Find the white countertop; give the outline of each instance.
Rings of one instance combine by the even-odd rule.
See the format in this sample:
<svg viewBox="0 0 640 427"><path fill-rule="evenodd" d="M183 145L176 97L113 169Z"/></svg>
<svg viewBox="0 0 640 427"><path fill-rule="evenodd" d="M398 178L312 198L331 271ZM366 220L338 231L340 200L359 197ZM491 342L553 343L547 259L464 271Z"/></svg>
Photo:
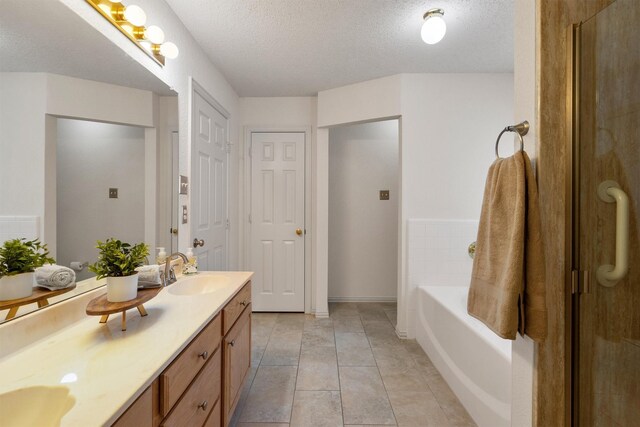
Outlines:
<svg viewBox="0 0 640 427"><path fill-rule="evenodd" d="M109 425L114 422L124 411L152 382L253 275L249 272L216 272L215 274L228 276L231 280L217 291L198 295L174 295L168 291L174 286L180 286L181 279L161 291L155 298L144 304L149 316L140 317L136 310L127 311L127 331L121 331L121 314L111 315L107 324L98 324L99 316L89 316L59 331L39 340L0 360L0 394L12 390L34 386L56 386L64 382L76 400L75 405L62 419L61 426ZM46 321L47 310L42 310L42 320ZM199 275L213 274L202 271ZM11 327L10 322L2 327Z"/></svg>

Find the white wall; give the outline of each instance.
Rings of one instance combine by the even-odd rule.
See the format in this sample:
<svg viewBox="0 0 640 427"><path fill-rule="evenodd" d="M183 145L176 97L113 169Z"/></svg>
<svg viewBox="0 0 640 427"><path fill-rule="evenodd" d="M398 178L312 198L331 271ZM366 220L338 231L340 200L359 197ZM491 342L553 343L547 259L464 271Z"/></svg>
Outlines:
<svg viewBox="0 0 640 427"><path fill-rule="evenodd" d="M45 153L44 149L46 92L47 78L46 74L14 73L0 73L0 215L33 215L44 218L44 185Z"/></svg>
<svg viewBox="0 0 640 427"><path fill-rule="evenodd" d="M514 50L515 54L514 69L514 123L527 119L530 123L530 129L525 139L525 148L534 163L535 163L537 139L536 60L536 2L515 2L515 33ZM533 426L533 397L535 344L530 338L518 336L512 347L512 426Z"/></svg>
<svg viewBox="0 0 640 427"><path fill-rule="evenodd" d="M485 180L488 169L495 158L494 149L496 137L503 128L513 122L513 74L406 74L402 78L403 166L403 194L405 218L458 219L479 219ZM501 153L508 153L511 147L506 136Z"/></svg>
<svg viewBox="0 0 640 427"><path fill-rule="evenodd" d="M88 4L83 0L60 0L92 26L105 35L130 56L179 93L178 107L179 115L180 161L180 174L191 177L191 116L192 112L191 79L195 80L221 105L230 113L230 136L231 148L229 166L229 211L231 223L229 243L229 265L231 270L239 268L240 242L240 171L237 166L239 162L239 115L238 96L225 78L202 50L186 27L165 2L154 0L137 0L136 4L140 6L146 11L149 25L159 25L165 32L167 40L176 43L180 51L176 59L166 61L166 65L162 67L150 58L101 16ZM179 224L179 249L188 247L191 236L191 224ZM180 196L180 204L189 204L189 196Z"/></svg>
<svg viewBox="0 0 640 427"><path fill-rule="evenodd" d="M407 279L406 250L406 219L411 218L436 219L478 219L486 172L492 160L495 139L502 128L513 122L513 74L402 74L318 93L318 126L332 126L353 121L367 121L393 116L401 117L400 168L401 207L400 221L398 311L397 333L401 336L412 337L412 296ZM316 295L319 305L328 286L326 272L328 268L328 210L324 206L328 185L328 134L318 130L315 164L316 170L315 200L316 236L314 260L317 267L314 272L317 283Z"/></svg>
<svg viewBox="0 0 640 427"><path fill-rule="evenodd" d="M145 209L145 147L144 128L75 120L57 119L57 263L68 266L71 261L94 263L97 258L96 240L103 240L113 237L133 244L144 241ZM108 188L118 188L118 198L111 200L108 196ZM94 275L86 269L77 274L80 281Z"/></svg>
<svg viewBox="0 0 640 427"><path fill-rule="evenodd" d="M256 127L297 127L310 126L315 128L317 117L317 97L244 97L239 99L240 123L241 127L249 126Z"/></svg>
<svg viewBox="0 0 640 427"><path fill-rule="evenodd" d="M59 116L148 127L156 124L155 108L156 96L151 92L91 81L44 73L0 73L0 158L2 162L0 173L0 215L34 215L41 218L41 238L49 245L52 255L56 255L56 119L52 116ZM155 181L155 168L146 167L145 182ZM146 144L156 145L155 135L145 135ZM155 203L145 207L147 214L155 213ZM149 244L154 245L153 235L148 235ZM147 199L156 197L154 193L146 195ZM11 185L19 179L20 185Z"/></svg>
<svg viewBox="0 0 640 427"><path fill-rule="evenodd" d="M330 301L394 301L397 295L398 195L399 128L397 119L378 122L334 127L329 130L329 223L328 296ZM390 200L379 200L379 190L390 190Z"/></svg>
<svg viewBox="0 0 640 427"><path fill-rule="evenodd" d="M394 75L386 77L319 92L318 97L318 126L322 127L373 120L371 119L389 118L398 116L401 108L402 94L400 90L402 75Z"/></svg>

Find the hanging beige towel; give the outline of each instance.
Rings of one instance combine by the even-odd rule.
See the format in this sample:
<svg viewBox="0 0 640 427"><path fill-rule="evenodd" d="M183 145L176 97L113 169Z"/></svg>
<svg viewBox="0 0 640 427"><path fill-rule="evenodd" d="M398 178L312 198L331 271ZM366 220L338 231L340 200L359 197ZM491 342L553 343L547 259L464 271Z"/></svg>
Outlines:
<svg viewBox="0 0 640 427"><path fill-rule="evenodd" d="M544 263L537 190L530 161L526 153L517 152L513 157L496 160L490 167L486 183L477 239L471 282L468 299L468 313L481 321L502 338L515 339L517 332L528 335L535 341L542 342L546 334L546 313Z"/></svg>

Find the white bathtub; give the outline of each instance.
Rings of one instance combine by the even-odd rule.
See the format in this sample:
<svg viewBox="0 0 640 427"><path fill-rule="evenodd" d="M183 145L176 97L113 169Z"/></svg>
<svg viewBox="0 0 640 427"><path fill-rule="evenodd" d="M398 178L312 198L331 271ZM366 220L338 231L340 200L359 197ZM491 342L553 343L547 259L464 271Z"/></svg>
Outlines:
<svg viewBox="0 0 640 427"><path fill-rule="evenodd" d="M456 395L477 424L481 427L510 426L511 388L511 341L499 338L478 320L468 315L466 309L468 288L460 286L422 286L417 289L417 307L416 338Z"/></svg>

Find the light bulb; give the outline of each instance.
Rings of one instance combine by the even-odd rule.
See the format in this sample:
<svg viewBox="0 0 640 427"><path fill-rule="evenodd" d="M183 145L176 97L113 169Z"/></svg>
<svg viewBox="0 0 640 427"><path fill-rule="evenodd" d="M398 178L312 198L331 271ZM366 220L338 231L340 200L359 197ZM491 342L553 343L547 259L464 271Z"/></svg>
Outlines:
<svg viewBox="0 0 640 427"><path fill-rule="evenodd" d="M432 9L427 12L424 17L425 21L421 30L421 36L424 42L428 44L435 44L442 40L446 32L446 24L442 16L445 12L440 9Z"/></svg>
<svg viewBox="0 0 640 427"><path fill-rule="evenodd" d="M133 25L139 27L144 26L146 19L146 15L142 8L136 5L126 6L124 13L124 18Z"/></svg>
<svg viewBox="0 0 640 427"><path fill-rule="evenodd" d="M148 26L145 31L145 39L149 41L154 44L162 44L164 40L165 36L164 31L160 27L154 25Z"/></svg>
<svg viewBox="0 0 640 427"><path fill-rule="evenodd" d="M121 3L122 0L111 0L111 3Z"/></svg>
<svg viewBox="0 0 640 427"><path fill-rule="evenodd" d="M160 53L165 57L170 59L174 59L178 56L179 52L178 48L174 43L170 42L166 42L161 45L160 49Z"/></svg>

